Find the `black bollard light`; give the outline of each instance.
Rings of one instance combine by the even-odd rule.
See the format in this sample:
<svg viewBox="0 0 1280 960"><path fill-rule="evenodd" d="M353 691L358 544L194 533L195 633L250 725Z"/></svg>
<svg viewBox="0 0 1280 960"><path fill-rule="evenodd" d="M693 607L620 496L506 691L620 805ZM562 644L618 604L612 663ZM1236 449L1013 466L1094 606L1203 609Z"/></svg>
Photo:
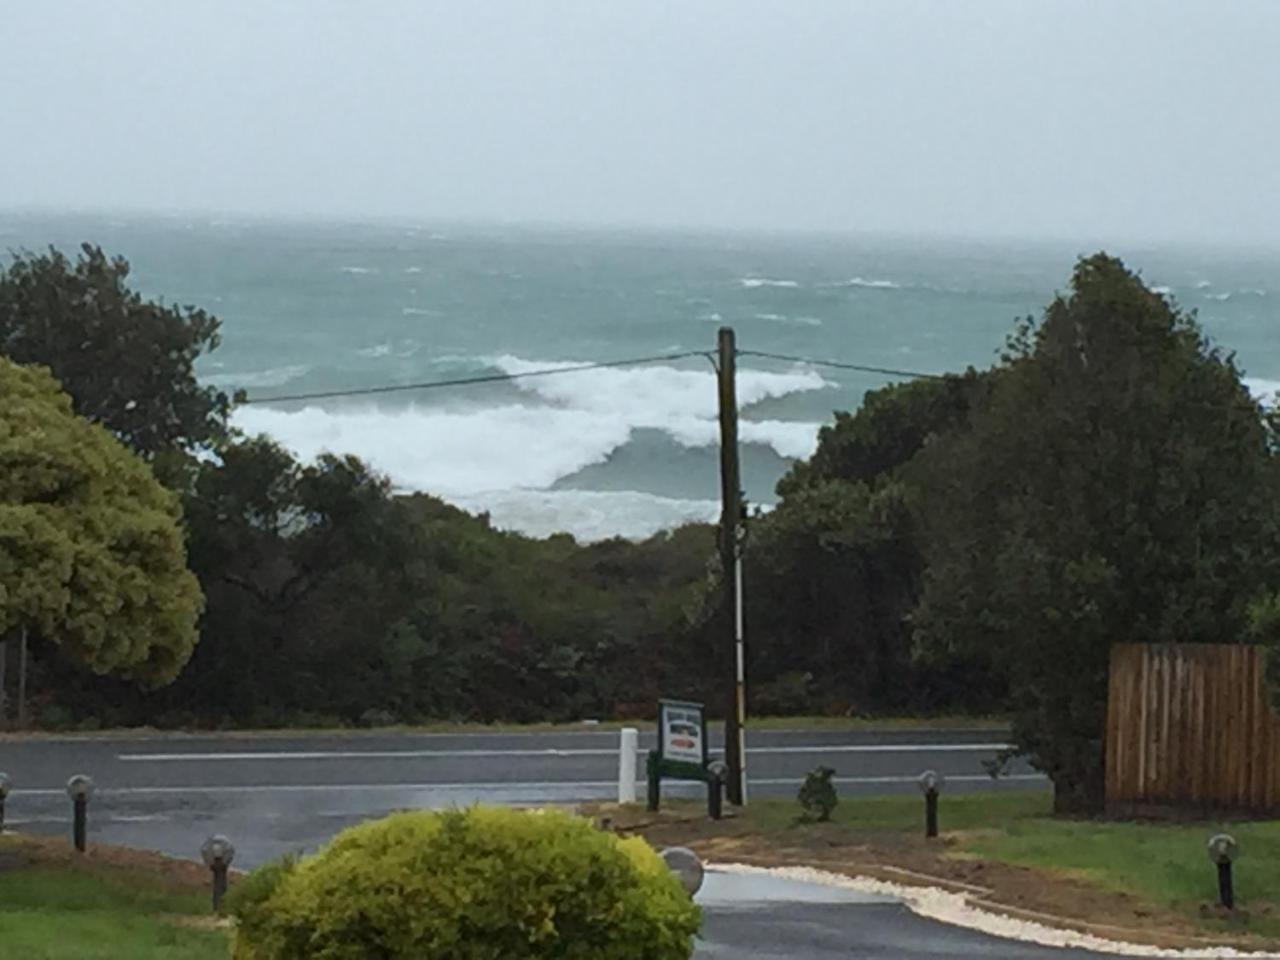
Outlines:
<svg viewBox="0 0 1280 960"><path fill-rule="evenodd" d="M938 834L938 797L945 782L945 778L934 770L927 770L918 778L918 785L925 798L925 838L936 838Z"/></svg>
<svg viewBox="0 0 1280 960"><path fill-rule="evenodd" d="M715 760L707 765L708 807L708 813L711 819L717 820L722 819L723 795L729 772L727 764L722 760Z"/></svg>
<svg viewBox="0 0 1280 960"><path fill-rule="evenodd" d="M683 887L690 897L694 896L702 886L705 873L703 865L699 858L689 849L682 847L665 848L660 855L663 860L671 871L676 874Z"/></svg>
<svg viewBox="0 0 1280 960"><path fill-rule="evenodd" d="M76 850L82 853L86 850L87 816L87 803L94 790L93 780L88 775L74 775L68 781L66 789L73 802L73 842Z"/></svg>
<svg viewBox="0 0 1280 960"><path fill-rule="evenodd" d="M7 797L11 790L11 779L6 773L0 772L0 833L4 833L5 815L5 805Z"/></svg>
<svg viewBox="0 0 1280 960"><path fill-rule="evenodd" d="M1228 910L1234 910L1234 898L1232 864L1238 853L1238 845L1234 838L1227 834L1216 834L1208 842L1208 856L1217 867L1220 904Z"/></svg>
<svg viewBox="0 0 1280 960"><path fill-rule="evenodd" d="M236 850L230 840L222 835L213 835L208 838L200 848L201 855L204 862L210 869L212 876L212 906L215 913L220 912L222 900L227 890L227 874Z"/></svg>

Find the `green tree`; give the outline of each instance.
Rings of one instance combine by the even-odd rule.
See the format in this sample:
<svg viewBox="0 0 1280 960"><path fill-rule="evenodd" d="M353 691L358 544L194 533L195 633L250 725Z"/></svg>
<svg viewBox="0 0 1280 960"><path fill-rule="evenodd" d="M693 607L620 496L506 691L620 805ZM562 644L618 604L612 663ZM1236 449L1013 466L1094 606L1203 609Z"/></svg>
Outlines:
<svg viewBox="0 0 1280 960"><path fill-rule="evenodd" d="M42 255L26 252L16 255L6 271L0 271L0 354L19 364L40 364L50 368L74 402L76 412L111 431L133 450L151 458L168 451L206 444L224 435L229 404L227 395L198 383L193 369L197 357L217 347L219 321L201 309L146 300L128 286L129 265L122 257L110 258L98 247L85 243L74 263L55 248Z"/></svg>
<svg viewBox="0 0 1280 960"><path fill-rule="evenodd" d="M71 661L98 674L114 673L150 686L171 682L191 654L202 599L198 584L187 568L177 499L159 484L144 461L126 449L105 430L75 415L70 400L46 370L20 367L0 357L0 635L17 626L27 626Z"/></svg>
<svg viewBox="0 0 1280 960"><path fill-rule="evenodd" d="M1205 339L1194 319L1148 288L1119 261L1101 254L1079 261L1068 294L1054 299L1038 324L1029 319L1012 336L1006 362L995 372L990 399L970 416L970 426L930 443L910 472L923 492L928 568L916 621L921 652L932 657L988 650L1012 687L1015 744L1054 781L1058 811L1095 812L1103 806L1103 745L1109 648L1118 642L1241 642L1249 603L1277 573L1273 459L1259 407L1244 387L1233 362Z"/></svg>
<svg viewBox="0 0 1280 960"><path fill-rule="evenodd" d="M998 684L972 682L986 672L980 659L950 662L942 669L912 663L909 615L918 601L924 564L907 465L936 437L959 427L989 390L989 376L971 371L963 375L895 384L868 392L857 412L836 414L834 423L823 427L813 457L796 464L778 484L779 506L753 523L745 565L751 683L755 709L774 714L819 710L991 709L1004 693Z"/></svg>

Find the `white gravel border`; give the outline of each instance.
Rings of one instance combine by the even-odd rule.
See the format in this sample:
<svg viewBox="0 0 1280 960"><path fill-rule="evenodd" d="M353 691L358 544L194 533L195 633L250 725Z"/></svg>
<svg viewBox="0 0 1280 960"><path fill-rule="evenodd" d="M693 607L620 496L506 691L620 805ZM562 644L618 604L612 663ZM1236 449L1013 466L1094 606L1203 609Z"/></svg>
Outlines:
<svg viewBox="0 0 1280 960"><path fill-rule="evenodd" d="M1190 959L1195 958L1243 958L1280 960L1280 953L1251 952L1230 947L1171 949L1109 940L1090 934L1052 927L987 911L970 905L970 895L950 892L934 887L909 886L863 877L850 877L812 868L800 867L765 868L733 863L707 863L706 869L729 873L765 875L786 879L848 889L861 893L888 896L898 899L917 915L1002 938L1061 948L1076 948L1124 956Z"/></svg>

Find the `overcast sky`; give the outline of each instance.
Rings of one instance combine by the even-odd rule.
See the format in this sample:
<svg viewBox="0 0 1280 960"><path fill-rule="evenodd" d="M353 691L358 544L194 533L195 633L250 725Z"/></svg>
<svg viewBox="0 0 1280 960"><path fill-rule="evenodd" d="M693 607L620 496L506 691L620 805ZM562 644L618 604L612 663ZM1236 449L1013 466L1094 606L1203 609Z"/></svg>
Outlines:
<svg viewBox="0 0 1280 960"><path fill-rule="evenodd" d="M434 3L423 0L206 0L0 0L0 206L167 210L905 232L1217 240L1273 245L1280 233L1280 5L1272 0L1118 2L861 2L709 0L462 0Z"/></svg>

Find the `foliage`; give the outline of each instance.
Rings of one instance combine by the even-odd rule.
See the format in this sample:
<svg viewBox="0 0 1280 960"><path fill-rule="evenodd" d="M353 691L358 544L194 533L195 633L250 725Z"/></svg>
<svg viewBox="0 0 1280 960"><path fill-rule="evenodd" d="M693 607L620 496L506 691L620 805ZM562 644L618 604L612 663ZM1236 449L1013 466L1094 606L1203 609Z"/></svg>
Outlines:
<svg viewBox="0 0 1280 960"><path fill-rule="evenodd" d="M981 654L940 667L912 662L910 616L918 600L924 566L912 487L903 473L918 452L943 432L963 422L989 388L990 376L971 372L963 376L894 385L870 392L856 413L837 413L835 423L822 429L813 458L795 465L779 484L780 505L753 523L745 563L752 706L756 711L871 713L889 711L1000 710L1003 689L985 679L991 674Z"/></svg>
<svg viewBox="0 0 1280 960"><path fill-rule="evenodd" d="M971 370L962 375L900 383L867 392L862 406L855 412L836 412L834 422L821 428L815 453L808 461L798 461L778 484L778 493L785 501L798 491L834 480L871 484L894 473L934 437L964 424L971 408L989 392L989 377Z"/></svg>
<svg viewBox="0 0 1280 960"><path fill-rule="evenodd" d="M46 370L19 367L0 358L0 633L24 625L78 666L154 685L171 682L191 654L202 599L196 580L186 568L179 507L174 496L160 486L145 463L100 428L73 414L70 401Z"/></svg>
<svg viewBox="0 0 1280 960"><path fill-rule="evenodd" d="M196 358L218 346L218 321L203 310L148 301L128 286L129 264L122 258L108 258L99 247L84 244L74 262L53 248L46 254L16 254L7 271L0 271L0 355L20 364L45 364L71 396L78 414L106 427L132 449L150 458L166 451L206 444L224 435L229 401L224 394L198 383L193 369Z"/></svg>
<svg viewBox="0 0 1280 960"><path fill-rule="evenodd" d="M1099 254L1078 263L1069 294L1054 300L1039 325L1028 319L1015 333L988 400L970 415L968 428L946 434L924 450L908 472L922 493L928 571L916 622L920 651L934 659L985 650L1011 686L1015 743L1054 780L1061 811L1097 811L1102 805L1103 745L1108 649L1116 642L1237 642L1243 638L1246 603L1277 573L1274 467L1258 409L1231 361L1205 340L1192 316L1182 313L1112 258Z"/></svg>
<svg viewBox="0 0 1280 960"><path fill-rule="evenodd" d="M527 811L477 807L462 811L402 813L347 829L318 854L287 870L276 869L263 887L274 886L264 902L231 901L233 912L251 908L237 934L235 955L240 960L356 960L376 956L390 960L442 956L454 958L581 958L585 960L675 960L689 957L700 914L660 858L639 838L622 840L594 828L587 820L556 810Z"/></svg>
<svg viewBox="0 0 1280 960"><path fill-rule="evenodd" d="M837 791L832 780L836 770L826 766L818 766L807 774L798 792L797 798L803 811L802 819L809 822L828 822L838 803Z"/></svg>
<svg viewBox="0 0 1280 960"><path fill-rule="evenodd" d="M1274 709L1280 710L1280 592L1258 596L1250 605L1248 611L1248 637L1251 642L1266 648L1265 669L1268 694Z"/></svg>

